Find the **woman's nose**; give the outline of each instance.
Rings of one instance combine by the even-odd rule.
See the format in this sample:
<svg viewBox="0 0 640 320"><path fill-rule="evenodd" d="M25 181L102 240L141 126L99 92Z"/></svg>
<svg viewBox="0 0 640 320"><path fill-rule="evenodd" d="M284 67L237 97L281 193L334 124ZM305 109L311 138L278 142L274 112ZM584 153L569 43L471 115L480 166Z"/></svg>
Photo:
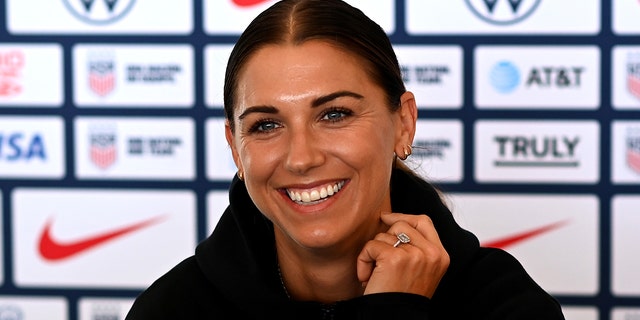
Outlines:
<svg viewBox="0 0 640 320"><path fill-rule="evenodd" d="M321 141L318 134L314 133L312 128L307 127L301 130L297 130L294 132L290 132L288 153L286 156L285 167L290 171L297 174L306 174L309 170L319 166L324 162L325 155L321 150Z"/></svg>

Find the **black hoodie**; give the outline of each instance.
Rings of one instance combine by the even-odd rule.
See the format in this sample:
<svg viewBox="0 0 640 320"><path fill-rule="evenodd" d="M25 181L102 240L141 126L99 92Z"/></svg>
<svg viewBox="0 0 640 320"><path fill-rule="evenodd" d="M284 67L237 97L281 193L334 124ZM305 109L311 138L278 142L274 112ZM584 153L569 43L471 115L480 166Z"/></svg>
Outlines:
<svg viewBox="0 0 640 320"><path fill-rule="evenodd" d="M401 319L543 319L547 320L564 319L559 303L533 281L516 259L503 250L480 247L476 237L458 225L434 188L425 181L396 168L392 173L391 189L392 208L394 212L429 215L450 258L450 265L432 299L418 295L403 293L379 293L330 304L289 300L280 280L276 259L273 226L258 210L252 202L242 181L234 179L230 188L230 205L225 211L211 236L198 245L195 255L186 259L156 281L137 298L127 316L126 320L199 319Z"/></svg>

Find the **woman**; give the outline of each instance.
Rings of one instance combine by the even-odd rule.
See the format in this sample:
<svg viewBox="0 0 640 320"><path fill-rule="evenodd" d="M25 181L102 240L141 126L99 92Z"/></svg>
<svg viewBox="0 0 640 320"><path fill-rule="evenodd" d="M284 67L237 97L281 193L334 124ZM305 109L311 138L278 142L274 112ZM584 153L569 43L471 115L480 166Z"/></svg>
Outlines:
<svg viewBox="0 0 640 320"><path fill-rule="evenodd" d="M476 237L459 227L433 187L412 173L400 162L411 155L417 115L415 97L404 88L396 56L384 31L360 11L339 0L282 0L258 16L241 35L229 59L225 82L226 137L239 173L230 186L230 203L212 235L198 246L195 254L168 272L138 297L126 319L208 319L230 317L246 319L564 319L558 303L529 277L520 264L504 251L479 247Z"/></svg>

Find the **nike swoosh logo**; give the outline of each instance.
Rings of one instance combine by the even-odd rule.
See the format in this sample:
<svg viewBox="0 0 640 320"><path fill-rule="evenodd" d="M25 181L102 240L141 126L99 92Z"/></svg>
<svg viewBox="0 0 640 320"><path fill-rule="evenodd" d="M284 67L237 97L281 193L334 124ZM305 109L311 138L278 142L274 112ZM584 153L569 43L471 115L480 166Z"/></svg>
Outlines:
<svg viewBox="0 0 640 320"><path fill-rule="evenodd" d="M67 242L62 242L53 238L51 232L53 222L51 218L46 224L43 231L40 236L39 243L39 253L45 259L51 261L60 261L75 256L123 236L157 223L165 219L165 216L159 216L130 225L97 234L80 239Z"/></svg>
<svg viewBox="0 0 640 320"><path fill-rule="evenodd" d="M481 245L485 247L490 247L504 249L511 246L521 243L530 239L544 234L568 224L569 221L560 221L532 229L527 231L521 232L484 243Z"/></svg>
<svg viewBox="0 0 640 320"><path fill-rule="evenodd" d="M242 7L248 7L256 5L269 1L270 0L233 0L232 2L236 5Z"/></svg>

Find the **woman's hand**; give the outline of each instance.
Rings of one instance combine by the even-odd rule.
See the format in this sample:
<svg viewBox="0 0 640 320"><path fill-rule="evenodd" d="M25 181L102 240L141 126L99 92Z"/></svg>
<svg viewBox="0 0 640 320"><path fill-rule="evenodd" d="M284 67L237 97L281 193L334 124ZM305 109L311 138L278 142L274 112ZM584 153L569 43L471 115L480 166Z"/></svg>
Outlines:
<svg viewBox="0 0 640 320"><path fill-rule="evenodd" d="M365 287L365 294L384 292L402 292L418 294L431 298L448 267L450 262L449 256L442 244L431 220L427 215L414 215L394 213L381 213L381 220L390 227L387 232L378 234L374 239L367 242L359 255L357 263L357 271L358 277ZM394 247L400 233L404 233L410 237L410 243L402 243Z"/></svg>

